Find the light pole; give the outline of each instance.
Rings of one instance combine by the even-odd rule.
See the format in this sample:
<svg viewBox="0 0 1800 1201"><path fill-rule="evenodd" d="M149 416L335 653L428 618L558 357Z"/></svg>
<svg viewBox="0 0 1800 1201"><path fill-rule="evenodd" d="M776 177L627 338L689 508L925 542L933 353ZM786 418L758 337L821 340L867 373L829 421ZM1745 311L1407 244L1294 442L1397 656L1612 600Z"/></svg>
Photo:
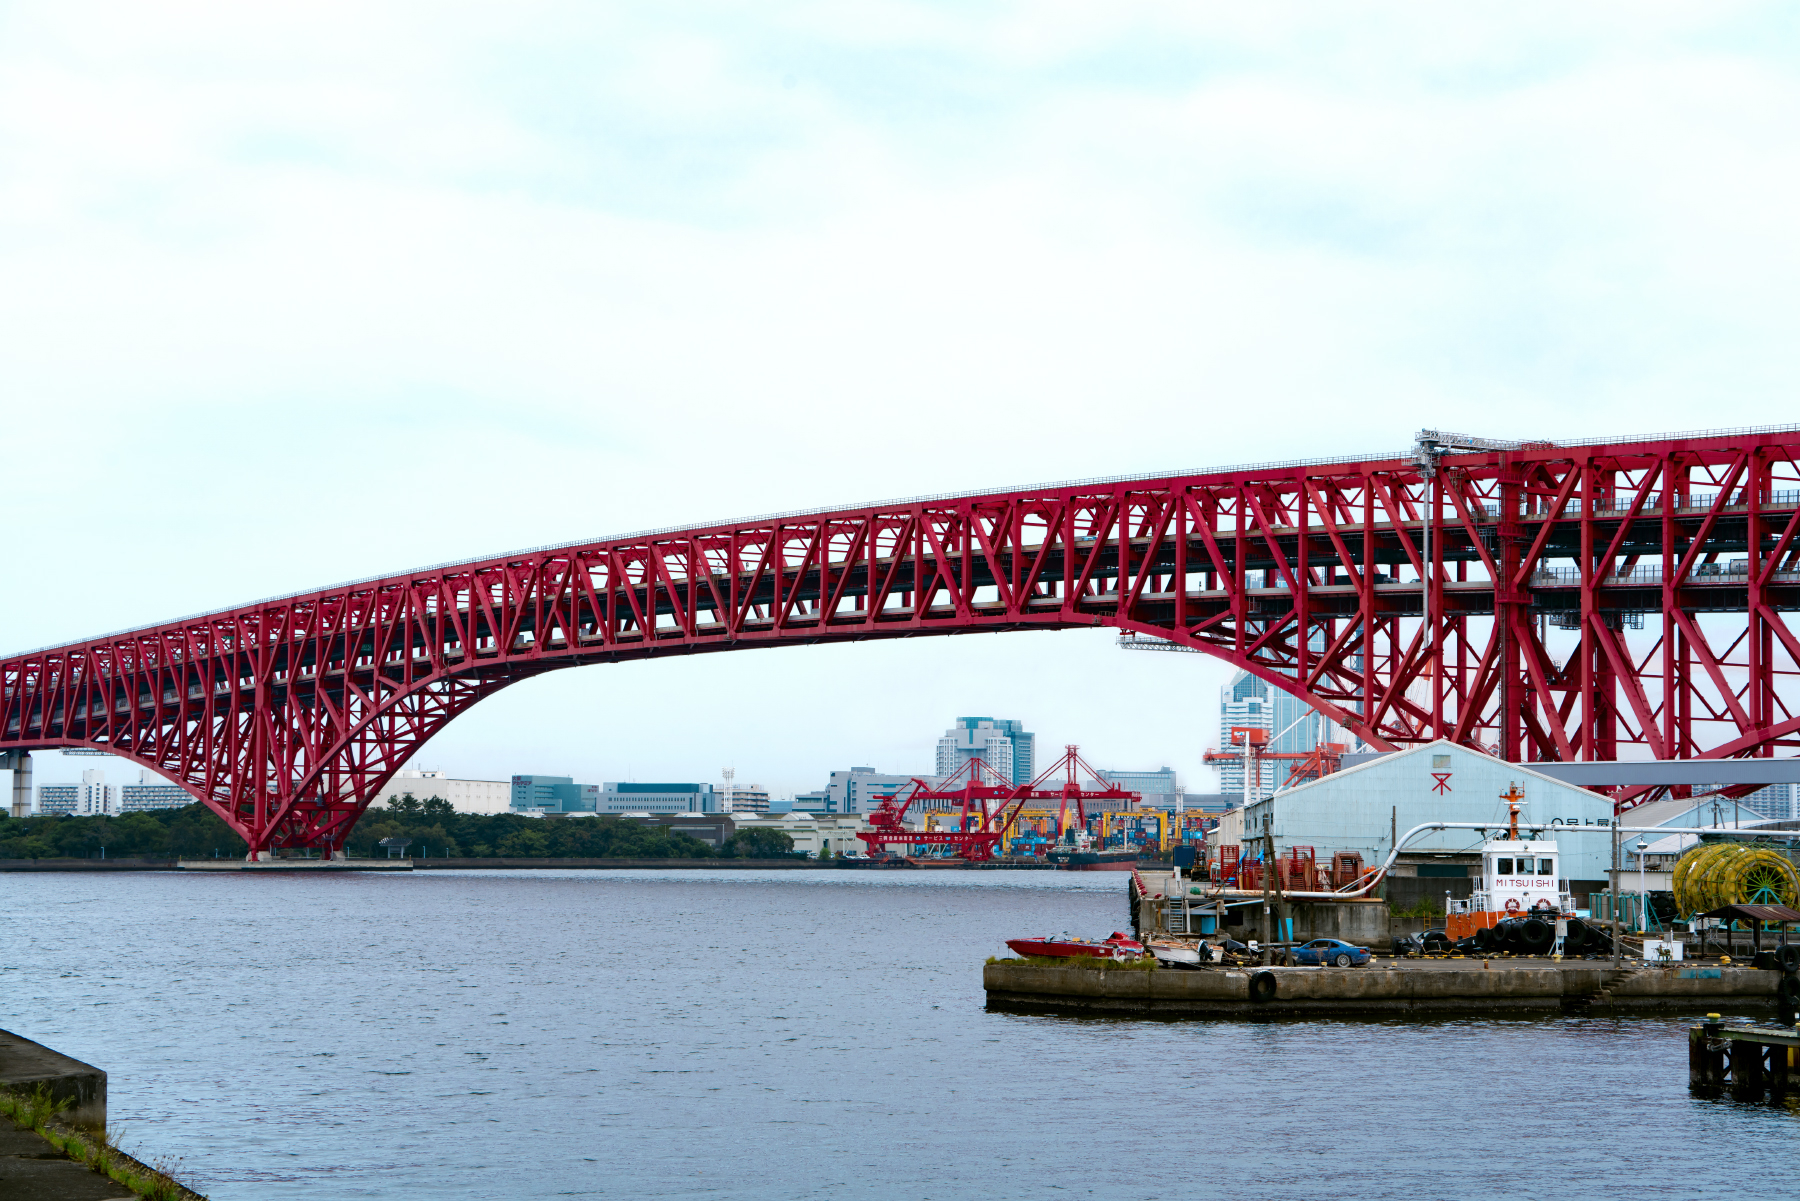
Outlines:
<svg viewBox="0 0 1800 1201"><path fill-rule="evenodd" d="M1639 858L1640 878L1640 919L1639 923L1640 933L1648 933L1648 918L1645 853L1649 845L1641 835L1635 846Z"/></svg>

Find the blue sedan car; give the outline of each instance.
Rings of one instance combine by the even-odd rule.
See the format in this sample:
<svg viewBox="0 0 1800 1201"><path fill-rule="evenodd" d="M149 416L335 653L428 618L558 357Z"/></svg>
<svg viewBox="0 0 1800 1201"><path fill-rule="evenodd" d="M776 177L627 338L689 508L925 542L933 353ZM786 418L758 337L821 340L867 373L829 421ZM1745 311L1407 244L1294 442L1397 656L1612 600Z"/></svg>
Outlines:
<svg viewBox="0 0 1800 1201"><path fill-rule="evenodd" d="M1366 965L1371 958L1368 949L1338 940L1326 939L1317 939L1290 950L1291 962L1297 965L1312 965L1331 966L1343 968Z"/></svg>

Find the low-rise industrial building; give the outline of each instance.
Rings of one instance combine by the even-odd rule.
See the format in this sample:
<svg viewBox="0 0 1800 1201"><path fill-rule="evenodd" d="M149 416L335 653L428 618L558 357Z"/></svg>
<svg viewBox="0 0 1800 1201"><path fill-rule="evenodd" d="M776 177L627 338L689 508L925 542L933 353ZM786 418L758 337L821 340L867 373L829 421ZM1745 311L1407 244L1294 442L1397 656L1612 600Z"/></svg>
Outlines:
<svg viewBox="0 0 1800 1201"><path fill-rule="evenodd" d="M1318 859L1342 850L1361 854L1366 864L1380 864L1412 827L1434 821L1487 823L1492 837L1507 825L1508 803L1500 797L1515 783L1526 798L1520 823L1558 842L1564 873L1578 897L1603 886L1611 860L1612 803L1609 798L1445 740L1372 759L1222 815L1215 843L1244 845L1272 833L1278 854L1296 846L1312 847ZM1404 846L1401 858L1415 876L1428 876L1444 882L1415 888L1465 894L1474 859L1483 836L1479 829L1454 829L1422 833Z"/></svg>
<svg viewBox="0 0 1800 1201"><path fill-rule="evenodd" d="M738 824L731 815L687 812L673 813L638 812L617 815L623 820L631 820L685 834L700 840L716 850L732 836Z"/></svg>
<svg viewBox="0 0 1800 1201"><path fill-rule="evenodd" d="M871 828L860 815L791 813L787 815L767 815L738 819L736 829L755 828L777 829L793 839L793 850L816 858L826 851L832 856L859 856L866 853L866 846L856 835Z"/></svg>

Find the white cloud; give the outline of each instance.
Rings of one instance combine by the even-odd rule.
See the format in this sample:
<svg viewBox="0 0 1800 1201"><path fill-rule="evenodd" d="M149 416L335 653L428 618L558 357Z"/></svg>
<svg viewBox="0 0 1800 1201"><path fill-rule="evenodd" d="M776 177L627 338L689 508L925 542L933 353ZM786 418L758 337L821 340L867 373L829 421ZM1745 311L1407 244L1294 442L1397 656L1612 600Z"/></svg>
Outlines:
<svg viewBox="0 0 1800 1201"><path fill-rule="evenodd" d="M417 563L671 522L984 485L1398 447L1423 423L1535 438L1785 421L1790 411L1797 91L1791 22L1777 6L1230 6L1224 5L300 6L38 4L0 15L0 384L10 456L5 499L9 554L43 584L0 595L5 644L21 647ZM1084 634L707 658L542 681L463 719L426 756L493 773L548 767L556 747L633 744L671 773L694 746L694 695L755 683L801 735L711 709L701 722L707 756L786 788L811 786L875 725L924 745L958 712L1026 717L1059 741L1117 728L1115 689L1058 685L1041 674ZM1136 689L1164 670L1197 683L1158 703L1112 761L1169 761L1199 780L1218 668L1188 657L1105 654L1090 667ZM848 681L902 698L873 718L817 702Z"/></svg>

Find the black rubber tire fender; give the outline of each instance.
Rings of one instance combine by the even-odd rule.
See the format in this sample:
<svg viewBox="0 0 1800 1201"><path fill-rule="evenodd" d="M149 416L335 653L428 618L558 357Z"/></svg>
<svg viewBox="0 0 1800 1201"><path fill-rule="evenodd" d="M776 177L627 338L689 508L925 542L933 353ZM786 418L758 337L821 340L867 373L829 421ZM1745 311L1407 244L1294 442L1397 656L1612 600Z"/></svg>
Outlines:
<svg viewBox="0 0 1800 1201"><path fill-rule="evenodd" d="M1791 1007L1800 1007L1800 976L1790 975L1783 975L1777 987L1777 999L1779 1004Z"/></svg>
<svg viewBox="0 0 1800 1201"><path fill-rule="evenodd" d="M1254 1002L1261 1003L1274 999L1277 993L1277 978L1273 972L1263 970L1252 974L1249 983L1249 997Z"/></svg>
<svg viewBox="0 0 1800 1201"><path fill-rule="evenodd" d="M1476 950L1481 951L1486 951L1495 945L1495 936L1492 928L1484 927L1476 930L1472 937L1472 941Z"/></svg>
<svg viewBox="0 0 1800 1201"><path fill-rule="evenodd" d="M1781 970L1790 974L1800 972L1800 944L1788 944L1778 948L1776 954Z"/></svg>

